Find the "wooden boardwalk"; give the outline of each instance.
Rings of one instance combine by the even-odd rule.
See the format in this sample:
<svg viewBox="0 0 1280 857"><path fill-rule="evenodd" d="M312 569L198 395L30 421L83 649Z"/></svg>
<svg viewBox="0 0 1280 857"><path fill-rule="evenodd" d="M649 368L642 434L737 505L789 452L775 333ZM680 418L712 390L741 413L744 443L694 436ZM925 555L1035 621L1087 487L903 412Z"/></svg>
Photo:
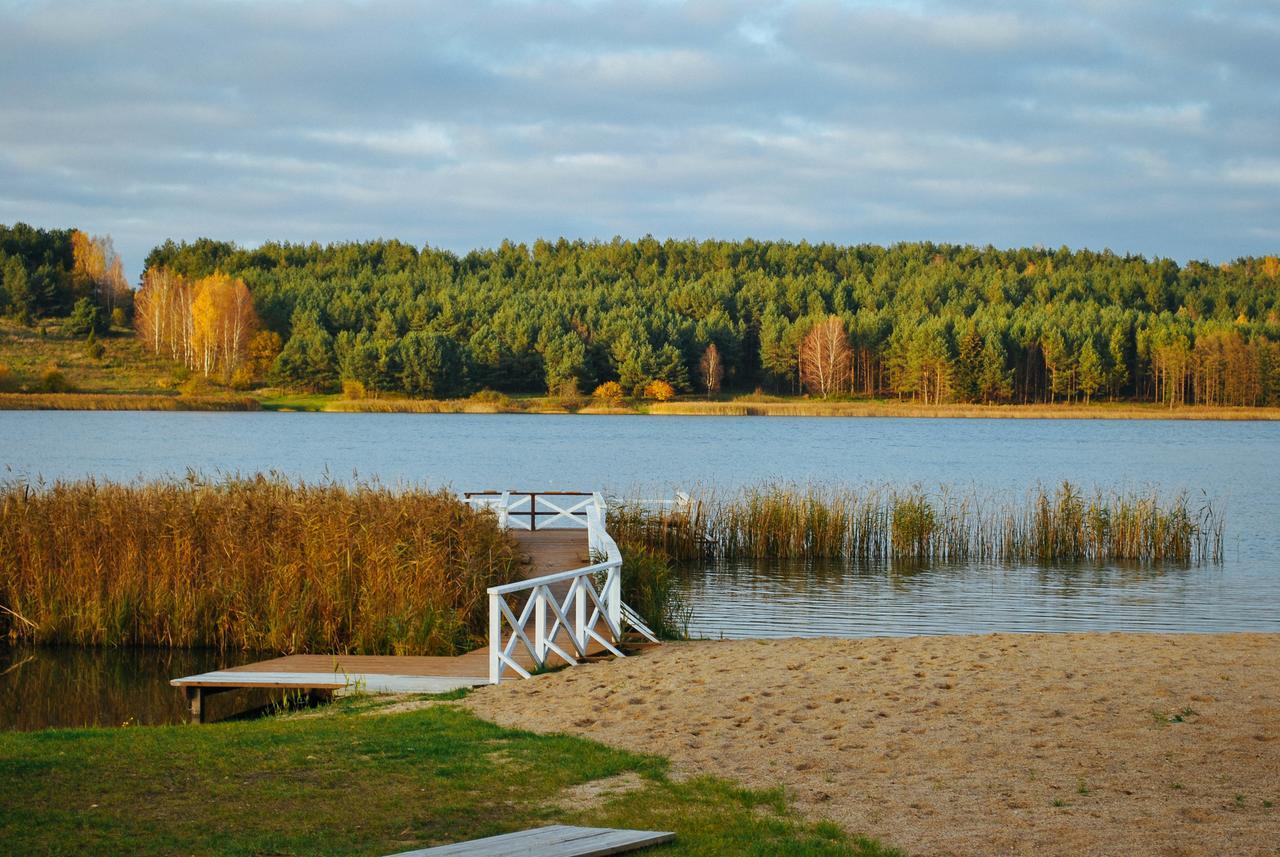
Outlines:
<svg viewBox="0 0 1280 857"><path fill-rule="evenodd" d="M437 693L489 683L488 645L456 657L336 655L291 655L173 680L171 684L186 691L194 723L206 720L205 697L209 694L248 688L295 690L322 697L336 690L354 686L372 693ZM526 559L521 568L525 579L583 567L590 562L585 529L549 529L533 531L511 531ZM530 671L535 666L531 654L518 645L513 657ZM570 645L567 632L562 631L559 641L568 652ZM564 597L570 585L567 581L559 585L558 596Z"/></svg>

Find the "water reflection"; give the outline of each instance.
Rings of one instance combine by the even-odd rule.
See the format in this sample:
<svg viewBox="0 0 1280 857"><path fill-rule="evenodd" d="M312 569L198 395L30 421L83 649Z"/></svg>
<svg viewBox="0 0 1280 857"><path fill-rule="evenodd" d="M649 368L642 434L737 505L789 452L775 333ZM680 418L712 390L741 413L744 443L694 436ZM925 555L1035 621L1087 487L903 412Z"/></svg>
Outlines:
<svg viewBox="0 0 1280 857"><path fill-rule="evenodd" d="M1218 566L1191 566L1172 564L1065 564L1041 566L766 561L687 566L681 570L682 588L691 609L690 634L699 637L861 636L1088 630L1188 632L1274 630L1275 615L1267 600L1254 597Z"/></svg>
<svg viewBox="0 0 1280 857"><path fill-rule="evenodd" d="M28 730L55 727L142 725L186 722L188 714L182 694L168 684L171 678L222 668L225 658L209 650L97 649L66 647L8 647L0 644L0 730Z"/></svg>

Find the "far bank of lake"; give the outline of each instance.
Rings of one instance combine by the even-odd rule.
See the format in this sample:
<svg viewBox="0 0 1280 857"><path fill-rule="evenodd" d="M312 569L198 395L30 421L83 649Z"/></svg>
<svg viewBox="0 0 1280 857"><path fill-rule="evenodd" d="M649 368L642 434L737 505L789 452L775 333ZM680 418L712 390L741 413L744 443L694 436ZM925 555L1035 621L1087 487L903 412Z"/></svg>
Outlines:
<svg viewBox="0 0 1280 857"><path fill-rule="evenodd" d="M338 394L264 393L182 395L175 393L77 393L0 393L0 411L176 411L240 412L249 411L330 413L419 414L476 414L730 416L964 419L1161 420L1219 421L1280 421L1280 408L1185 405L1171 407L1155 403L1129 402L1002 404L947 403L931 404L890 399L823 400L804 397L755 396L715 399L685 398L663 402L639 400L600 402L585 398L569 402L549 396L511 396L481 393L467 399L346 398Z"/></svg>

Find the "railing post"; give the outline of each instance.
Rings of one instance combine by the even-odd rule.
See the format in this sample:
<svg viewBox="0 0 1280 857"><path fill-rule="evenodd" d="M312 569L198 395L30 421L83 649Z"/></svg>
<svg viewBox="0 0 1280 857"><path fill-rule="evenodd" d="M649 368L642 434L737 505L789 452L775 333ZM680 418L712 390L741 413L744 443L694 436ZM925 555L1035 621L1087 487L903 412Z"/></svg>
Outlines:
<svg viewBox="0 0 1280 857"><path fill-rule="evenodd" d="M546 587L540 586L534 590L535 644L534 656L538 666L545 666L548 649L546 643Z"/></svg>
<svg viewBox="0 0 1280 857"><path fill-rule="evenodd" d="M509 514L508 509L510 501L510 490L502 492L500 500L498 515L500 527L505 530L509 528L508 519Z"/></svg>
<svg viewBox="0 0 1280 857"><path fill-rule="evenodd" d="M575 614L575 623L574 634L579 646L579 652L585 652L587 641L586 627L587 615L586 610L587 606L586 575L580 575L575 578L573 584L577 589L574 600Z"/></svg>
<svg viewBox="0 0 1280 857"><path fill-rule="evenodd" d="M617 628L620 636L622 630L621 621L621 578L622 568L620 562L616 567L609 569L606 585L611 584L607 605L612 627ZM619 642L620 638L615 638L614 643Z"/></svg>
<svg viewBox="0 0 1280 857"><path fill-rule="evenodd" d="M499 604L500 595L490 592L489 597L489 680L491 684L499 684L501 664L499 657L502 645L501 632L502 619Z"/></svg>

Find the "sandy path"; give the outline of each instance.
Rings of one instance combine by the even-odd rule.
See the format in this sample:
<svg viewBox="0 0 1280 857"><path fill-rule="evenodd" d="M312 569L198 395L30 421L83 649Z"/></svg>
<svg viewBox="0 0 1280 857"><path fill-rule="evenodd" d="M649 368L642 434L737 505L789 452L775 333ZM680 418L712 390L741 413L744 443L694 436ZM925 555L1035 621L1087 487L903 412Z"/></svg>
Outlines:
<svg viewBox="0 0 1280 857"><path fill-rule="evenodd" d="M1053 854L1280 855L1280 635L1076 634L675 643L622 661L592 665L479 690L466 703L479 715L509 726L580 734L616 746L668 755L679 774L712 773L757 786L784 785L800 810L921 855Z"/></svg>

